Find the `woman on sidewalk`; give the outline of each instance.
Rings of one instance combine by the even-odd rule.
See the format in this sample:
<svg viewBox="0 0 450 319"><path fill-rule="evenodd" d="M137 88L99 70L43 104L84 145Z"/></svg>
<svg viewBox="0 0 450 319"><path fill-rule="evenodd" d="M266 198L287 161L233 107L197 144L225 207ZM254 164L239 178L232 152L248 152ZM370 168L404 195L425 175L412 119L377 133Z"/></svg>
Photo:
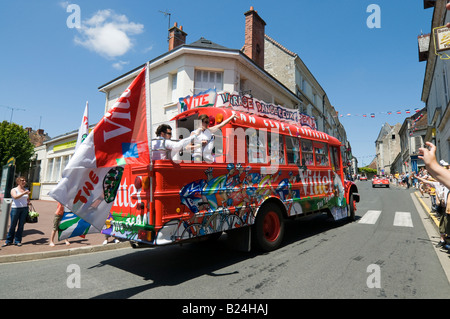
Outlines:
<svg viewBox="0 0 450 319"><path fill-rule="evenodd" d="M29 196L30 191L25 188L26 184L26 179L22 176L16 179L17 187L11 190L11 196L13 200L11 207L11 215L10 226L5 243L1 246L4 247L10 245L14 242L15 246L21 246L22 236L23 231L26 220L28 213Z"/></svg>

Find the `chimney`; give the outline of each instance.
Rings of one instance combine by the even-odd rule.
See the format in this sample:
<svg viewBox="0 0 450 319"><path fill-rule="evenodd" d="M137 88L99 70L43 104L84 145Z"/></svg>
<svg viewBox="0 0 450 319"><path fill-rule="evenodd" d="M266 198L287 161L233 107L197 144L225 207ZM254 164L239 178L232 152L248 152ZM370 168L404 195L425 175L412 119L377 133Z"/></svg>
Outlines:
<svg viewBox="0 0 450 319"><path fill-rule="evenodd" d="M265 27L266 23L258 14L254 9L252 5L249 10L244 14L246 18L245 23L245 36L244 53L253 60L256 64L262 68L264 68L264 43Z"/></svg>
<svg viewBox="0 0 450 319"><path fill-rule="evenodd" d="M44 129L38 129L37 131L38 135L43 136L44 134Z"/></svg>
<svg viewBox="0 0 450 319"><path fill-rule="evenodd" d="M32 131L32 128L30 127L26 127L25 129L29 135Z"/></svg>
<svg viewBox="0 0 450 319"><path fill-rule="evenodd" d="M175 22L173 27L168 30L169 32L169 51L170 51L181 45L185 44L187 34L183 31L183 27L181 25L178 29L177 23Z"/></svg>

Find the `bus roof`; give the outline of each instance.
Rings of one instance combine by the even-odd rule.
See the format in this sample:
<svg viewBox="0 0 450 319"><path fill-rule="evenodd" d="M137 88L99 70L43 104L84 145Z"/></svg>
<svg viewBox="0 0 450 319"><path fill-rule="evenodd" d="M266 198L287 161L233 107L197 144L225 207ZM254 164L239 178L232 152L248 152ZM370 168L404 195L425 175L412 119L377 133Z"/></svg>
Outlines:
<svg viewBox="0 0 450 319"><path fill-rule="evenodd" d="M301 138L323 141L333 145L341 146L341 142L334 137L320 131L314 130L307 126L304 126L267 118L249 113L237 111L231 108L209 107L199 107L197 108L193 108L177 115L171 120L179 120L197 114L199 115L204 114L214 118L214 123L219 124L218 119L222 118L222 120L226 119L234 113L239 117L231 123L234 125L244 127L269 130L278 129L280 134L300 137Z"/></svg>

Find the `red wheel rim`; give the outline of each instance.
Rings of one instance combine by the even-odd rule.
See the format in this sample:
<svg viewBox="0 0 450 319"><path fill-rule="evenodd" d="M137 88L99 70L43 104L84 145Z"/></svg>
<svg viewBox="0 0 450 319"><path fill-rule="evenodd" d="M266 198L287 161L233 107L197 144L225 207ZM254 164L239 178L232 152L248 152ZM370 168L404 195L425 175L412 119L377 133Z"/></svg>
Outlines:
<svg viewBox="0 0 450 319"><path fill-rule="evenodd" d="M271 242L275 241L278 237L280 233L280 221L277 214L274 212L270 212L265 216L263 224L263 230L264 236L267 240Z"/></svg>

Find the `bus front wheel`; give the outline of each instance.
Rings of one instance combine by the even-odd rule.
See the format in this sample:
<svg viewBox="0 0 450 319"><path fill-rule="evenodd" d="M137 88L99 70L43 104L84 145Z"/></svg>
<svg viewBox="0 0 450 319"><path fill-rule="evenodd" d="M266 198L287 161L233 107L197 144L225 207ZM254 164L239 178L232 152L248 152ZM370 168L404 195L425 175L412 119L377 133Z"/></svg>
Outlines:
<svg viewBox="0 0 450 319"><path fill-rule="evenodd" d="M262 207L256 218L253 234L254 236L253 240L257 247L258 248L264 251L272 251L276 249L280 246L283 239L284 231L284 222L281 211L277 205L269 203Z"/></svg>
<svg viewBox="0 0 450 319"><path fill-rule="evenodd" d="M351 193L349 197L348 212L348 217L349 221L355 221L356 217L355 215L356 207L356 201L355 201L353 193Z"/></svg>

